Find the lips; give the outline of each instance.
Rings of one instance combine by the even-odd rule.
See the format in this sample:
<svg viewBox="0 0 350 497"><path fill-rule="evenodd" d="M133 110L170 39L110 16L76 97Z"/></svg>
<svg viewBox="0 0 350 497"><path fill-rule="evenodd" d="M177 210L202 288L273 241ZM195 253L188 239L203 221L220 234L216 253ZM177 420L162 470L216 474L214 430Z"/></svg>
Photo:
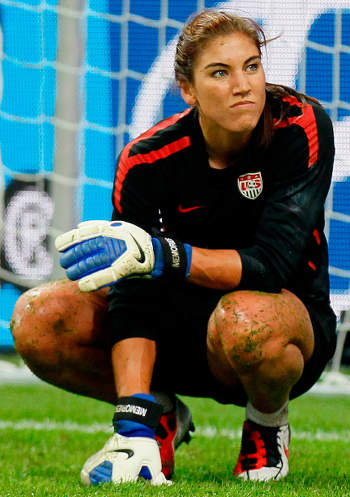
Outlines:
<svg viewBox="0 0 350 497"><path fill-rule="evenodd" d="M236 108L236 107L252 105L255 103L251 101L241 101L236 103L232 105L231 104L231 108Z"/></svg>

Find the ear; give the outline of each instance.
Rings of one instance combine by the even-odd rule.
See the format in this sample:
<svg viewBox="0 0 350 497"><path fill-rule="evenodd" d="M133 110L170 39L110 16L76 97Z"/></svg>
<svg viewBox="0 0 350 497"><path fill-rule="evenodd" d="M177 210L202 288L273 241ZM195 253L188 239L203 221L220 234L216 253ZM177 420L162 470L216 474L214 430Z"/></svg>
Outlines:
<svg viewBox="0 0 350 497"><path fill-rule="evenodd" d="M181 91L181 95L183 99L188 105L193 106L197 103L197 101L193 87L188 83L182 82L180 85Z"/></svg>

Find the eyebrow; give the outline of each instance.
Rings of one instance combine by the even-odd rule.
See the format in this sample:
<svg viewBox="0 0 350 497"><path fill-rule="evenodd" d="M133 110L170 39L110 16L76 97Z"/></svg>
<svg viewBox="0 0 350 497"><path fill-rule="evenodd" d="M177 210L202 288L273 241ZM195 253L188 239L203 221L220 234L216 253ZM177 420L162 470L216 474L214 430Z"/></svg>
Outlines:
<svg viewBox="0 0 350 497"><path fill-rule="evenodd" d="M211 63L204 67L204 69L207 69L213 67L218 67L218 66L226 68L231 66L228 66L230 65L220 62L213 62L215 63ZM249 57L244 63L244 64L248 64L252 62L257 59L260 60L261 60L261 56L259 55L254 55L256 56Z"/></svg>

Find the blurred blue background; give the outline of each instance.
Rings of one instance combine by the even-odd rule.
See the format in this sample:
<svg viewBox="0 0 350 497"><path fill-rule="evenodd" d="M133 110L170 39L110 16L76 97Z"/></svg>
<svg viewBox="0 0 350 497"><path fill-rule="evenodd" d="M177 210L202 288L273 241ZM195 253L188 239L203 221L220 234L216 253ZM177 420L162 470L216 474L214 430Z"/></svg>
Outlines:
<svg viewBox="0 0 350 497"><path fill-rule="evenodd" d="M109 219L111 214L111 190L116 157L123 145L129 141L134 103L144 79L161 50L175 37L181 24L198 7L214 7L218 2L189 0L148 1L130 0L130 13L122 12L123 1L91 0L86 2L83 23L86 43L83 72L81 78L81 94L77 96L84 104L82 108L80 142L76 158L80 168L79 189L80 219ZM1 171L3 186L7 191L17 178L19 191L22 180L24 189L29 178L46 178L49 182L54 164L55 144L56 60L58 41L57 0L28 0L20 2L0 0L0 24L3 36L2 59L2 97L0 109ZM302 75L296 74L295 85L310 94L319 99L324 104L334 121L341 121L350 115L350 10L327 9L314 21L307 34L310 43L305 50ZM329 208L340 215L329 219L330 266L338 269L331 274L332 293L349 294L350 249L350 205L349 182L346 176L340 181L335 183ZM0 291L0 344L4 347L12 347L9 324L15 301L23 290L23 285L11 283L3 279ZM160 119L185 108L177 90L170 88L161 102ZM2 266L16 276L16 269L2 242ZM8 230L16 231L16 217L8 217L5 209L2 220L15 223ZM6 200L14 205L16 199L15 192ZM339 31L341 40L340 47L335 56L335 45L339 46ZM35 188L47 190L39 181ZM13 243L22 243L15 235ZM44 281L50 274L41 276ZM32 274L20 274L30 278Z"/></svg>

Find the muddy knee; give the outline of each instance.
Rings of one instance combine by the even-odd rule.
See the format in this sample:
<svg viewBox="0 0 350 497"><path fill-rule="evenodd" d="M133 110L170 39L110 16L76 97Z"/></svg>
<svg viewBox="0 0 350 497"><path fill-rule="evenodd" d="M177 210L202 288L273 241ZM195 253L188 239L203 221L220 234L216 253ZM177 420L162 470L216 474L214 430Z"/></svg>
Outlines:
<svg viewBox="0 0 350 497"><path fill-rule="evenodd" d="M279 294L268 294L261 292L237 291L226 295L220 300L211 318L212 325L215 329L223 353L236 372L243 374L266 366L266 376L275 376L281 363L287 373L295 376L300 373L304 363L312 353L313 341L313 332L311 322L305 307L291 292L283 291Z"/></svg>
<svg viewBox="0 0 350 497"><path fill-rule="evenodd" d="M100 329L107 307L105 296L106 292L96 292L90 295L81 293L76 283L65 280L60 280L52 283L45 284L27 291L19 298L15 306L11 322L11 327L16 349L27 361L34 360L48 362L54 360L62 347L77 343L84 345L94 340Z"/></svg>
<svg viewBox="0 0 350 497"><path fill-rule="evenodd" d="M276 330L271 323L271 313L267 311L266 305L260 309L256 297L243 292L236 292L225 296L221 299L212 315L210 323L211 334L218 350L220 354L225 356L228 362L236 372L243 373L258 366L265 359L267 354L277 354L281 344L277 336ZM268 319L265 319L265 315L269 315Z"/></svg>
<svg viewBox="0 0 350 497"><path fill-rule="evenodd" d="M64 309L68 307L63 302L62 296L58 296L52 286L44 285L29 290L22 294L16 303L10 325L14 340L16 350L25 358L29 359L35 355L45 357L49 352L50 345L53 345L52 341L60 328L64 326L63 318L64 314Z"/></svg>

